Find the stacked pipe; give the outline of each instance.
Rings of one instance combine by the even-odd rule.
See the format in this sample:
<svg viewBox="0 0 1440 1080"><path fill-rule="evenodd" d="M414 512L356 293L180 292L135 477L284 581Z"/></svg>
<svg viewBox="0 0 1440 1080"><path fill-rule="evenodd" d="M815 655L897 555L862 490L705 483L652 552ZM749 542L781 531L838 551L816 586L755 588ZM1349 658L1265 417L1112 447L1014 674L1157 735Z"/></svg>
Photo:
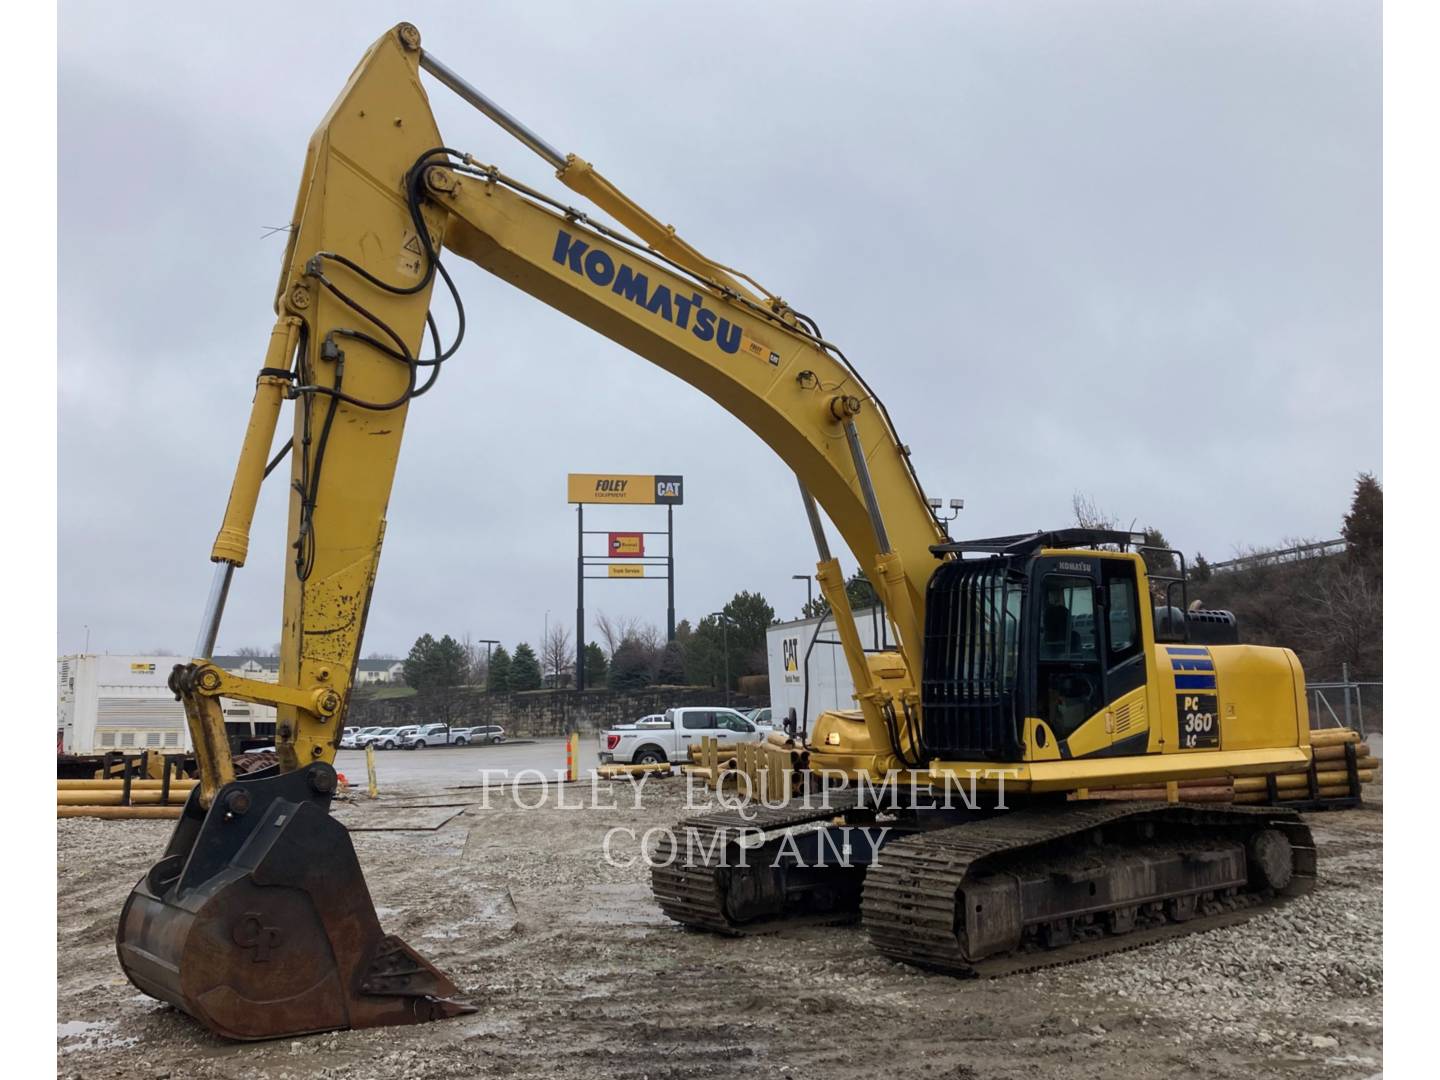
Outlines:
<svg viewBox="0 0 1440 1080"><path fill-rule="evenodd" d="M1348 729L1323 729L1310 732L1315 786L1312 794L1309 772L1238 778L1235 782L1235 802L1245 804L1270 802L1270 784L1273 779L1276 802L1309 800L1313 798L1348 798L1352 796L1348 758L1353 752L1357 778L1361 783L1372 782L1380 760L1371 755L1370 748L1355 731Z"/></svg>
<svg viewBox="0 0 1440 1080"><path fill-rule="evenodd" d="M1185 802L1212 802L1229 803L1235 800L1236 792L1235 783L1229 776L1220 776L1178 781L1178 799ZM1167 787L1164 783L1123 788L1090 789L1085 797L1093 799L1152 801L1166 801L1168 797Z"/></svg>
<svg viewBox="0 0 1440 1080"><path fill-rule="evenodd" d="M1178 801L1253 804L1270 802L1273 782L1275 802L1352 798L1348 757L1353 752L1357 777L1360 783L1371 782L1379 763L1357 732L1347 729L1324 729L1310 732L1315 783L1312 791L1310 770L1254 776L1232 777L1227 775L1178 781ZM1170 796L1164 783L1102 789L1089 789L1072 794L1071 798L1153 801L1164 801Z"/></svg>
<svg viewBox="0 0 1440 1080"><path fill-rule="evenodd" d="M136 818L179 818L184 803L198 780L174 778L168 780L131 778L132 779L57 780L57 817Z"/></svg>

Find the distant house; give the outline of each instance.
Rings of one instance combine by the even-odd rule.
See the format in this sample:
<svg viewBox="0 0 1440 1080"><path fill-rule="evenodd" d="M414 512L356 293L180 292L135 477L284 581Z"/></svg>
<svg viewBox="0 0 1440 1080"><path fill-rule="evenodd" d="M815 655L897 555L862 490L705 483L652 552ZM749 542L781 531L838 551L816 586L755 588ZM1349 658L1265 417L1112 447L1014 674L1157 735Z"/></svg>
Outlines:
<svg viewBox="0 0 1440 1080"><path fill-rule="evenodd" d="M404 681L404 662L394 658L376 658L358 660L355 681L356 685L400 683Z"/></svg>

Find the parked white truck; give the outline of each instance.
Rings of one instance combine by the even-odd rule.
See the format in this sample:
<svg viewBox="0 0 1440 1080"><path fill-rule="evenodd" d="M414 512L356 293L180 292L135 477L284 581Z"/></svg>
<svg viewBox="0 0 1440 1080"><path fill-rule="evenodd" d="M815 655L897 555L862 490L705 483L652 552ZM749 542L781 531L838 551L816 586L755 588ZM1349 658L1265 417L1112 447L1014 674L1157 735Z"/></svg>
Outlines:
<svg viewBox="0 0 1440 1080"><path fill-rule="evenodd" d="M600 732L598 742L600 763L634 764L683 763L689 760L689 747L704 737L714 737L721 747L764 739L765 733L736 709L714 707L685 707L668 710L663 714L665 722L657 724L648 716L645 723L621 725Z"/></svg>
<svg viewBox="0 0 1440 1080"><path fill-rule="evenodd" d="M404 749L423 749L429 746L443 746L447 745L464 746L470 742L470 729L466 727L450 727L441 723L432 723L419 727L403 738L401 745Z"/></svg>

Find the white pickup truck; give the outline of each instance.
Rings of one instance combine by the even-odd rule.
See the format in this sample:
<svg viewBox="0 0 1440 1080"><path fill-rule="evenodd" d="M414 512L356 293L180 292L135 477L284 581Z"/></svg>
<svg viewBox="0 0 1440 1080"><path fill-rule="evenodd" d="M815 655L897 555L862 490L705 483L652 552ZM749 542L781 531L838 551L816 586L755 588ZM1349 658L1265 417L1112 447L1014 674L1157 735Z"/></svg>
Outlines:
<svg viewBox="0 0 1440 1080"><path fill-rule="evenodd" d="M450 745L463 746L468 744L470 729L462 727L452 728L440 723L432 723L415 728L401 740L401 745L405 750L423 749L429 746L441 746Z"/></svg>
<svg viewBox="0 0 1440 1080"><path fill-rule="evenodd" d="M646 717L642 723L621 725L601 731L599 735L599 758L602 763L640 764L681 763L689 761L689 746L697 745L702 737L714 737L721 747L764 738L766 731L758 727L737 710L717 707L685 707L668 710L659 722L653 717Z"/></svg>

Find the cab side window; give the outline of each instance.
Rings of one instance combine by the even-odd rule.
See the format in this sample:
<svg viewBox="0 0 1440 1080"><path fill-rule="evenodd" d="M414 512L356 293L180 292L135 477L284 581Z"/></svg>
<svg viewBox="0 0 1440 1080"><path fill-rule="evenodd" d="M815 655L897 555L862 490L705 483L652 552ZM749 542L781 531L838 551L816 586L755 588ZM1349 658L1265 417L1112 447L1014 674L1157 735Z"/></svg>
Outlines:
<svg viewBox="0 0 1440 1080"><path fill-rule="evenodd" d="M741 733L752 733L755 729L747 720L734 713L719 713L717 726Z"/></svg>
<svg viewBox="0 0 1440 1080"><path fill-rule="evenodd" d="M687 730L708 730L713 727L713 714L707 710L693 710L683 713L683 728Z"/></svg>
<svg viewBox="0 0 1440 1080"><path fill-rule="evenodd" d="M1112 668L1133 658L1141 652L1141 635L1137 588L1133 564L1107 559L1103 568L1106 597L1107 641L1107 667Z"/></svg>

